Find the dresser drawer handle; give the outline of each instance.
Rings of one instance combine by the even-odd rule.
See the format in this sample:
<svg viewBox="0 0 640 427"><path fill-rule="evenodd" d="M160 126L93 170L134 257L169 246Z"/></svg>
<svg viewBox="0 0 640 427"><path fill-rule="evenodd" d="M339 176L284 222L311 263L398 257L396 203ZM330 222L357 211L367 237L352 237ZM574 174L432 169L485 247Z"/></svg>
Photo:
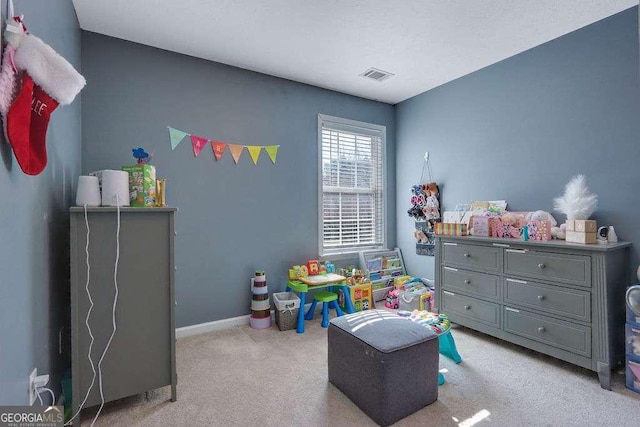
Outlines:
<svg viewBox="0 0 640 427"><path fill-rule="evenodd" d="M466 305L464 306L465 310L470 310L471 306L470 305Z"/></svg>
<svg viewBox="0 0 640 427"><path fill-rule="evenodd" d="M543 327L538 327L538 332L541 333L545 332L545 328Z"/></svg>
<svg viewBox="0 0 640 427"><path fill-rule="evenodd" d="M469 258L470 256L470 254L469 253L465 253L462 255L466 258Z"/></svg>
<svg viewBox="0 0 640 427"><path fill-rule="evenodd" d="M492 245L496 247L504 248L508 248L511 246L507 244L493 243Z"/></svg>
<svg viewBox="0 0 640 427"><path fill-rule="evenodd" d="M465 284L469 285L471 282L469 279L465 279L464 281L464 285Z"/></svg>
<svg viewBox="0 0 640 427"><path fill-rule="evenodd" d="M528 251L525 249L505 249L506 252L511 253L515 253L524 254Z"/></svg>
<svg viewBox="0 0 640 427"><path fill-rule="evenodd" d="M543 295L538 295L537 297L539 301L543 301L545 298L545 296Z"/></svg>
<svg viewBox="0 0 640 427"><path fill-rule="evenodd" d="M546 267L547 266L543 263L539 263L541 264L538 264L538 268L541 269L545 269Z"/></svg>

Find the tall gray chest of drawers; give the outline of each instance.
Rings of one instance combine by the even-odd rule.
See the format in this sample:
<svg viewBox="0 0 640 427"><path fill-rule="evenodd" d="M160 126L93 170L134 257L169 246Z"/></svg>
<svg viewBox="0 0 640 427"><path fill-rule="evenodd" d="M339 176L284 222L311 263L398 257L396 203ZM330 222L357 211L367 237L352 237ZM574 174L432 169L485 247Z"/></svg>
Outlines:
<svg viewBox="0 0 640 427"><path fill-rule="evenodd" d="M567 243L563 241L525 241L476 237L437 236L435 268L436 303L440 312L446 313L453 322L499 338L555 357L597 372L601 387L609 390L611 370L624 362L624 294L629 281L629 243L624 242L588 245Z"/></svg>
<svg viewBox="0 0 640 427"><path fill-rule="evenodd" d="M74 415L84 399L93 377L93 371L88 359L91 337L84 322L93 301L89 322L94 339L91 354L95 370L113 330L112 317L115 288L114 275L117 255L119 255L117 274L118 295L115 314L116 330L108 350L101 364L103 390L105 401L111 401L171 384L171 399L176 400L176 390L174 264L174 214L177 208L120 208L119 254L116 245L118 222L117 209L113 207L99 207L87 208L86 218L89 226L89 270L86 264L87 233L84 208L73 206L70 210L71 263L72 395ZM84 407L101 404L99 380L97 375ZM86 293L88 271L91 301ZM75 425L80 425L78 416L74 421Z"/></svg>

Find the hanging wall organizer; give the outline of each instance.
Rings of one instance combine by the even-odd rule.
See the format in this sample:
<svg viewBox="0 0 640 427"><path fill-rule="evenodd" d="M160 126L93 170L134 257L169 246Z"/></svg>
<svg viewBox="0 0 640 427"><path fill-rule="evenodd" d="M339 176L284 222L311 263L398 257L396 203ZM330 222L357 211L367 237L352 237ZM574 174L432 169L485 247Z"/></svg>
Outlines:
<svg viewBox="0 0 640 427"><path fill-rule="evenodd" d="M440 192L437 183L433 181L433 177L428 150L425 154L419 183L412 186L410 199L411 207L408 211L408 215L415 219L415 226L414 237L416 240L416 253L419 255L433 256L435 247L434 224L440 221ZM424 173L428 172L428 180Z"/></svg>

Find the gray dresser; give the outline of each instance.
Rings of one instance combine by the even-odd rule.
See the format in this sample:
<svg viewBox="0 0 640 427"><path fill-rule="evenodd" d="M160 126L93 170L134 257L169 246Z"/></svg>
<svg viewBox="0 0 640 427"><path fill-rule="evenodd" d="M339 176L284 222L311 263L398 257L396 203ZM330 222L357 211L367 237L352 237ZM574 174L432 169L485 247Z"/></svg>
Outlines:
<svg viewBox="0 0 640 427"><path fill-rule="evenodd" d="M453 322L595 371L603 388L610 389L610 371L624 361L624 292L629 283L629 243L623 242L607 244L574 244L556 240L545 242L473 237L438 236L436 244L435 273L436 303L440 312L447 314Z"/></svg>
<svg viewBox="0 0 640 427"><path fill-rule="evenodd" d="M119 258L117 274L118 292L116 315L116 331L102 364L102 379L105 401L111 401L164 386L171 385L171 400L176 401L176 389L174 265L174 208L120 208ZM89 288L94 305L90 315L89 325L95 338L91 352L95 369L112 332L112 309L115 292L114 273L116 253L117 212L115 207L86 208L89 227ZM72 207L70 211L71 275L72 388L74 414L84 399L94 373L87 357L90 343L90 337L85 322L90 303L86 290L87 275L86 254L86 229L84 208ZM83 407L101 404L98 377ZM79 426L79 416L73 420Z"/></svg>

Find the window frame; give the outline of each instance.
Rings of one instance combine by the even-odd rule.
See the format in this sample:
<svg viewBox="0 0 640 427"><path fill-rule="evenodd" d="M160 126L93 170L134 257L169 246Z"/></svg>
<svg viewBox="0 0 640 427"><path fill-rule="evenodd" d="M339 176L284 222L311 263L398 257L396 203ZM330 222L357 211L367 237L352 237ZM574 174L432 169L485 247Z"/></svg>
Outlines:
<svg viewBox="0 0 640 427"><path fill-rule="evenodd" d="M318 149L318 252L321 260L334 260L355 258L361 250L381 249L387 247L387 177L386 126L337 117L324 114L318 114L317 129ZM323 206L324 193L323 176L323 141L322 134L323 126L339 131L356 133L362 135L368 135L380 138L381 150L381 181L382 185L381 196L381 226L382 240L380 245L356 246L341 248L335 251L327 251L324 245L324 229Z"/></svg>

